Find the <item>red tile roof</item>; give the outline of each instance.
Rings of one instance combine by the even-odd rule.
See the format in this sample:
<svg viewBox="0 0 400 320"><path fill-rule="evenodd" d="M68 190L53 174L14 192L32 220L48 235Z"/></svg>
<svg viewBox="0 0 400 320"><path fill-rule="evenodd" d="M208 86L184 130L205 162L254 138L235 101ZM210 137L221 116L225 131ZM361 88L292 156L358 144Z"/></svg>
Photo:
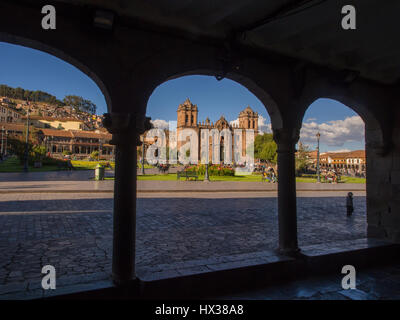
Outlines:
<svg viewBox="0 0 400 320"><path fill-rule="evenodd" d="M45 136L51 136L62 137L66 137L73 138L71 131L66 130L48 129L40 129L39 132L41 131Z"/></svg>
<svg viewBox="0 0 400 320"><path fill-rule="evenodd" d="M16 131L20 131L22 132L24 130L25 126L24 124L14 123L0 122L0 130L3 126L5 130Z"/></svg>
<svg viewBox="0 0 400 320"><path fill-rule="evenodd" d="M51 121L68 122L68 121L75 122L79 122L84 123L84 121L79 119L71 118L55 118L47 116L41 116L31 115L30 114L29 119L34 120L40 120ZM27 119L27 117L25 116L23 116L22 119Z"/></svg>

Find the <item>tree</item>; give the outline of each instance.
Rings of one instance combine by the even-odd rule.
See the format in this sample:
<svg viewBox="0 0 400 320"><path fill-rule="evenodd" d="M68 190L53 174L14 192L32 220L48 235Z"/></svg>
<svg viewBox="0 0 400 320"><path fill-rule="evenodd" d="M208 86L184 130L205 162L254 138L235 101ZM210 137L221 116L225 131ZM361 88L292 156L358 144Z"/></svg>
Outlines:
<svg viewBox="0 0 400 320"><path fill-rule="evenodd" d="M28 141L28 158L31 163L34 160L40 159L45 153L45 146L40 146L36 129L31 127L29 132ZM25 158L26 142L26 128L25 128L22 136L17 136L7 139L10 146L10 151L17 156L22 164Z"/></svg>
<svg viewBox="0 0 400 320"><path fill-rule="evenodd" d="M71 151L67 150L63 150L62 154L65 156L70 155L72 155Z"/></svg>
<svg viewBox="0 0 400 320"><path fill-rule="evenodd" d="M266 133L258 135L257 135L254 142L254 158L264 160L272 163L276 163L277 161L277 146L274 140L273 139L273 134Z"/></svg>
<svg viewBox="0 0 400 320"><path fill-rule="evenodd" d="M75 110L77 112L86 112L91 114L95 114L96 112L97 107L94 103L79 96L73 95L67 95L63 100L64 104L67 105L72 106Z"/></svg>
<svg viewBox="0 0 400 320"><path fill-rule="evenodd" d="M37 144L32 146L32 153L30 159L36 161L41 161L45 158L46 154L46 147L43 145L39 145Z"/></svg>
<svg viewBox="0 0 400 320"><path fill-rule="evenodd" d="M99 151L95 151L97 150L93 151L90 155L90 158L96 160L99 158Z"/></svg>
<svg viewBox="0 0 400 320"><path fill-rule="evenodd" d="M19 87L18 86L15 90L15 97L19 99L23 98L24 96L25 90Z"/></svg>
<svg viewBox="0 0 400 320"><path fill-rule="evenodd" d="M53 104L62 105L63 103L54 96L46 92L40 91L33 91L24 89L19 87L15 88L10 87L6 85L2 84L0 87L0 96L5 96L11 98L23 100L28 100L38 102L45 102Z"/></svg>
<svg viewBox="0 0 400 320"><path fill-rule="evenodd" d="M307 169L309 162L308 154L310 150L309 146L302 144L304 143L299 142L297 149L295 161L295 164L296 174L299 174Z"/></svg>

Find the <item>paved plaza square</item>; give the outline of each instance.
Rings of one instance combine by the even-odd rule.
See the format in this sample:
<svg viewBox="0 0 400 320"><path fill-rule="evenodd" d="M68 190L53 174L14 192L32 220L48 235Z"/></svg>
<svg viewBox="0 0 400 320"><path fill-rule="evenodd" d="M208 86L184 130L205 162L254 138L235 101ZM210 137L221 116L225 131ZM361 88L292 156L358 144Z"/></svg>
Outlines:
<svg viewBox="0 0 400 320"><path fill-rule="evenodd" d="M41 267L48 264L55 265L57 273L57 287L101 280L110 280L112 252L112 211L113 201L111 193L100 193L94 194L84 193L68 194L40 193L0 194L0 296L22 291L33 292L41 290ZM262 251L276 249L278 232L277 217L277 202L274 196L260 196L254 197L249 193L237 193L215 198L198 198L187 194L183 197L174 197L170 194L166 197L158 198L150 194L138 198L136 258L137 275L144 278L153 272L162 272L168 265L193 261L226 259L230 256L244 256ZM298 228L300 246L342 240L366 238L366 205L365 196L358 196L354 198L355 212L351 218L346 218L345 197L332 191L325 196L298 197Z"/></svg>

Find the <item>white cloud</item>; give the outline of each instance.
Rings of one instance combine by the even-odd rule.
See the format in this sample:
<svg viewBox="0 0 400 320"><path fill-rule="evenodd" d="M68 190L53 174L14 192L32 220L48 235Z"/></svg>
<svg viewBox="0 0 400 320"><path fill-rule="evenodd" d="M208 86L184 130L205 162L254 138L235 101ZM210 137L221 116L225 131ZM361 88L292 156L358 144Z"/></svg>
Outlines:
<svg viewBox="0 0 400 320"><path fill-rule="evenodd" d="M155 120L151 120L149 121L153 124L154 128L165 129L163 130L168 129L168 127L169 123L166 121L161 119L157 119Z"/></svg>
<svg viewBox="0 0 400 320"><path fill-rule="evenodd" d="M265 118L261 115L259 115L258 122L258 130L261 132L268 133L272 133L271 124L272 123L267 123L267 119ZM230 125L239 125L239 120L238 118L230 122Z"/></svg>
<svg viewBox="0 0 400 320"><path fill-rule="evenodd" d="M331 153L338 153L349 152L352 150L348 149L338 149L340 150L328 151Z"/></svg>
<svg viewBox="0 0 400 320"><path fill-rule="evenodd" d="M238 119L229 122L231 126L232 125L239 125L239 119L237 118Z"/></svg>
<svg viewBox="0 0 400 320"><path fill-rule="evenodd" d="M309 118L305 121L307 122L311 121L315 121L318 119L314 118Z"/></svg>
<svg viewBox="0 0 400 320"><path fill-rule="evenodd" d="M350 142L364 142L364 121L358 116L351 116L353 117L348 117L343 120L336 120L318 124L315 121L303 123L300 133L300 138L303 143L307 143L316 144L316 135L318 131L321 135L320 142L330 146L341 146L345 143Z"/></svg>
<svg viewBox="0 0 400 320"><path fill-rule="evenodd" d="M271 123L266 123L267 119L262 116L263 115L259 115L258 122L258 128L260 132L268 133L272 133Z"/></svg>

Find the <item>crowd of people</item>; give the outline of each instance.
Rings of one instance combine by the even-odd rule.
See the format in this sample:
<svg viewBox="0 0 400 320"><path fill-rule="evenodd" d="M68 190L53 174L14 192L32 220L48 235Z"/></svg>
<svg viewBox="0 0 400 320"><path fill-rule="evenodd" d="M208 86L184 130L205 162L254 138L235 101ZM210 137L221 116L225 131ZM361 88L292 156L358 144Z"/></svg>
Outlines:
<svg viewBox="0 0 400 320"><path fill-rule="evenodd" d="M265 162L259 162L254 165L252 169L253 169L252 172L261 174L261 180L263 181L270 182L274 183L277 182L277 174L272 164Z"/></svg>
<svg viewBox="0 0 400 320"><path fill-rule="evenodd" d="M321 172L322 181L325 182L340 182L341 176L349 176L354 177L365 178L366 176L364 171L354 169L336 168L334 169L331 168L327 169L322 169Z"/></svg>
<svg viewBox="0 0 400 320"><path fill-rule="evenodd" d="M330 170L322 170L321 173L322 182L331 183L336 183L340 181L341 175L334 169Z"/></svg>
<svg viewBox="0 0 400 320"><path fill-rule="evenodd" d="M323 168L322 170L328 171L335 172L335 174L345 176L350 176L354 177L365 178L366 176L365 170L356 169L350 168Z"/></svg>

